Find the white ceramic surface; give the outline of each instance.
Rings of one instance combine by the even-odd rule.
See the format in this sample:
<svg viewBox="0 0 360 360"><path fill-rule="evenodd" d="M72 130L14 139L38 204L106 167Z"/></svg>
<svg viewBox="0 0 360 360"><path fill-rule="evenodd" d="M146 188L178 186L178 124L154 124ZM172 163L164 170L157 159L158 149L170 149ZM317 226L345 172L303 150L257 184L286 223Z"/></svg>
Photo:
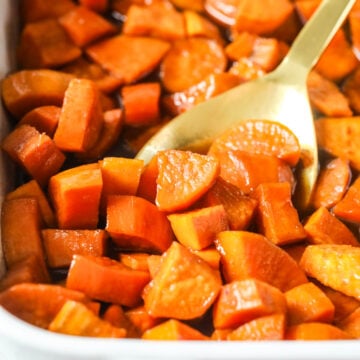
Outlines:
<svg viewBox="0 0 360 360"><path fill-rule="evenodd" d="M313 360L335 360L360 359L360 341L314 342L221 342L154 342L138 340L101 339L83 338L54 334L28 324L16 318L0 307L0 360L78 360L82 359L91 360L109 360L121 359L128 360L197 359L213 359L226 360L235 359L258 360L280 360L284 359ZM0 78L4 77L13 67L14 61L14 46L16 42L16 0L0 0ZM4 156L0 153L0 199L2 203L4 193L11 187L11 177L12 167L7 164ZM4 111L0 108L0 138L3 138L9 127ZM0 278L4 273L4 264L0 245Z"/></svg>

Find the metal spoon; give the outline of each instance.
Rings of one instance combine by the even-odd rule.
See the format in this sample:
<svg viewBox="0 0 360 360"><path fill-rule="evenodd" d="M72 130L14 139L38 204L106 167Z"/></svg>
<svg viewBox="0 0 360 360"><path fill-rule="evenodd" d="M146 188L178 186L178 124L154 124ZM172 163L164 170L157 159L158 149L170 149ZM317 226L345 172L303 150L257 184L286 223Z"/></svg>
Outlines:
<svg viewBox="0 0 360 360"><path fill-rule="evenodd" d="M293 43L289 52L277 69L267 75L256 80L240 85L193 108L173 119L145 144L136 157L148 162L158 150L192 148L201 144L210 143L214 138L232 125L242 120L253 119L265 119L274 120L287 126L297 135L302 148L303 160L299 171L298 182L301 195L297 202L300 207L304 208L308 205L318 172L318 157L316 137L313 120L313 115L309 103L306 82L308 74L336 32L342 24L356 0L323 0L321 4L310 20L306 23Z"/></svg>

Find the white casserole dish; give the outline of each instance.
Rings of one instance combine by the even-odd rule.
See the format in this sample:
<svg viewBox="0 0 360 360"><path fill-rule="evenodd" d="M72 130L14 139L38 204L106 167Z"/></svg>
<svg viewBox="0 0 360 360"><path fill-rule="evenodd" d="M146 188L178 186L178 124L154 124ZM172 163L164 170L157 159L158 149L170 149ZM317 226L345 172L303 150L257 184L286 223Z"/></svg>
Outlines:
<svg viewBox="0 0 360 360"><path fill-rule="evenodd" d="M226 360L230 359L265 360L298 359L335 360L360 359L360 341L282 342L185 342L158 342L127 339L104 339L84 338L55 334L30 325L16 318L0 307L0 360L45 360L114 359L147 359L217 359ZM0 77L2 78L13 69L16 39L16 0L1 0L0 25ZM6 162L6 158L0 152L0 199L2 204L4 194L11 187L12 175L12 166ZM9 130L9 125L4 111L0 108L0 138L2 139ZM2 252L0 245L0 278L5 273L5 267Z"/></svg>

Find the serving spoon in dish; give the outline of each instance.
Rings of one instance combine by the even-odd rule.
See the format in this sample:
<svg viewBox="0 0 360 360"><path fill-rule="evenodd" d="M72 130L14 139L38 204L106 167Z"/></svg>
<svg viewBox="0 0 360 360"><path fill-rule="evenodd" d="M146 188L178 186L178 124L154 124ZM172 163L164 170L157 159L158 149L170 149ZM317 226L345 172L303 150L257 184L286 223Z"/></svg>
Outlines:
<svg viewBox="0 0 360 360"><path fill-rule="evenodd" d="M309 101L306 82L309 72L316 63L324 50L342 24L356 0L323 0L313 16L306 23L294 41L287 55L274 71L253 81L246 82L192 108L173 119L148 141L139 152L136 157L147 162L160 150L197 148L205 144L210 144L214 138L232 125L243 120L256 119L264 119L276 121L288 127L298 138L302 152L302 162L299 168L298 183L299 195L297 205L304 209L309 203L318 173L318 154L313 115Z"/></svg>

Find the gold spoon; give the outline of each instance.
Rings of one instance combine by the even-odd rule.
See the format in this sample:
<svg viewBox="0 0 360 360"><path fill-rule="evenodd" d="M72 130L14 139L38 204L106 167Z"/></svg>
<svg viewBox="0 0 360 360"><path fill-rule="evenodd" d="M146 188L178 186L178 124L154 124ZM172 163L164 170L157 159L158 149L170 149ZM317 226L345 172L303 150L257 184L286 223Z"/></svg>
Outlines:
<svg viewBox="0 0 360 360"><path fill-rule="evenodd" d="M299 140L303 154L298 179L300 196L297 201L297 205L304 209L308 205L318 172L318 158L317 145L312 112L309 102L306 83L308 74L336 32L342 24L356 0L323 0L321 4L311 18L304 26L292 45L291 49L280 65L274 71L259 79L242 84L198 105L173 119L145 144L136 157L147 162L160 150L194 148L203 144L209 144L214 138L232 125L242 120L255 119L264 119L273 120L285 125L295 133Z"/></svg>

